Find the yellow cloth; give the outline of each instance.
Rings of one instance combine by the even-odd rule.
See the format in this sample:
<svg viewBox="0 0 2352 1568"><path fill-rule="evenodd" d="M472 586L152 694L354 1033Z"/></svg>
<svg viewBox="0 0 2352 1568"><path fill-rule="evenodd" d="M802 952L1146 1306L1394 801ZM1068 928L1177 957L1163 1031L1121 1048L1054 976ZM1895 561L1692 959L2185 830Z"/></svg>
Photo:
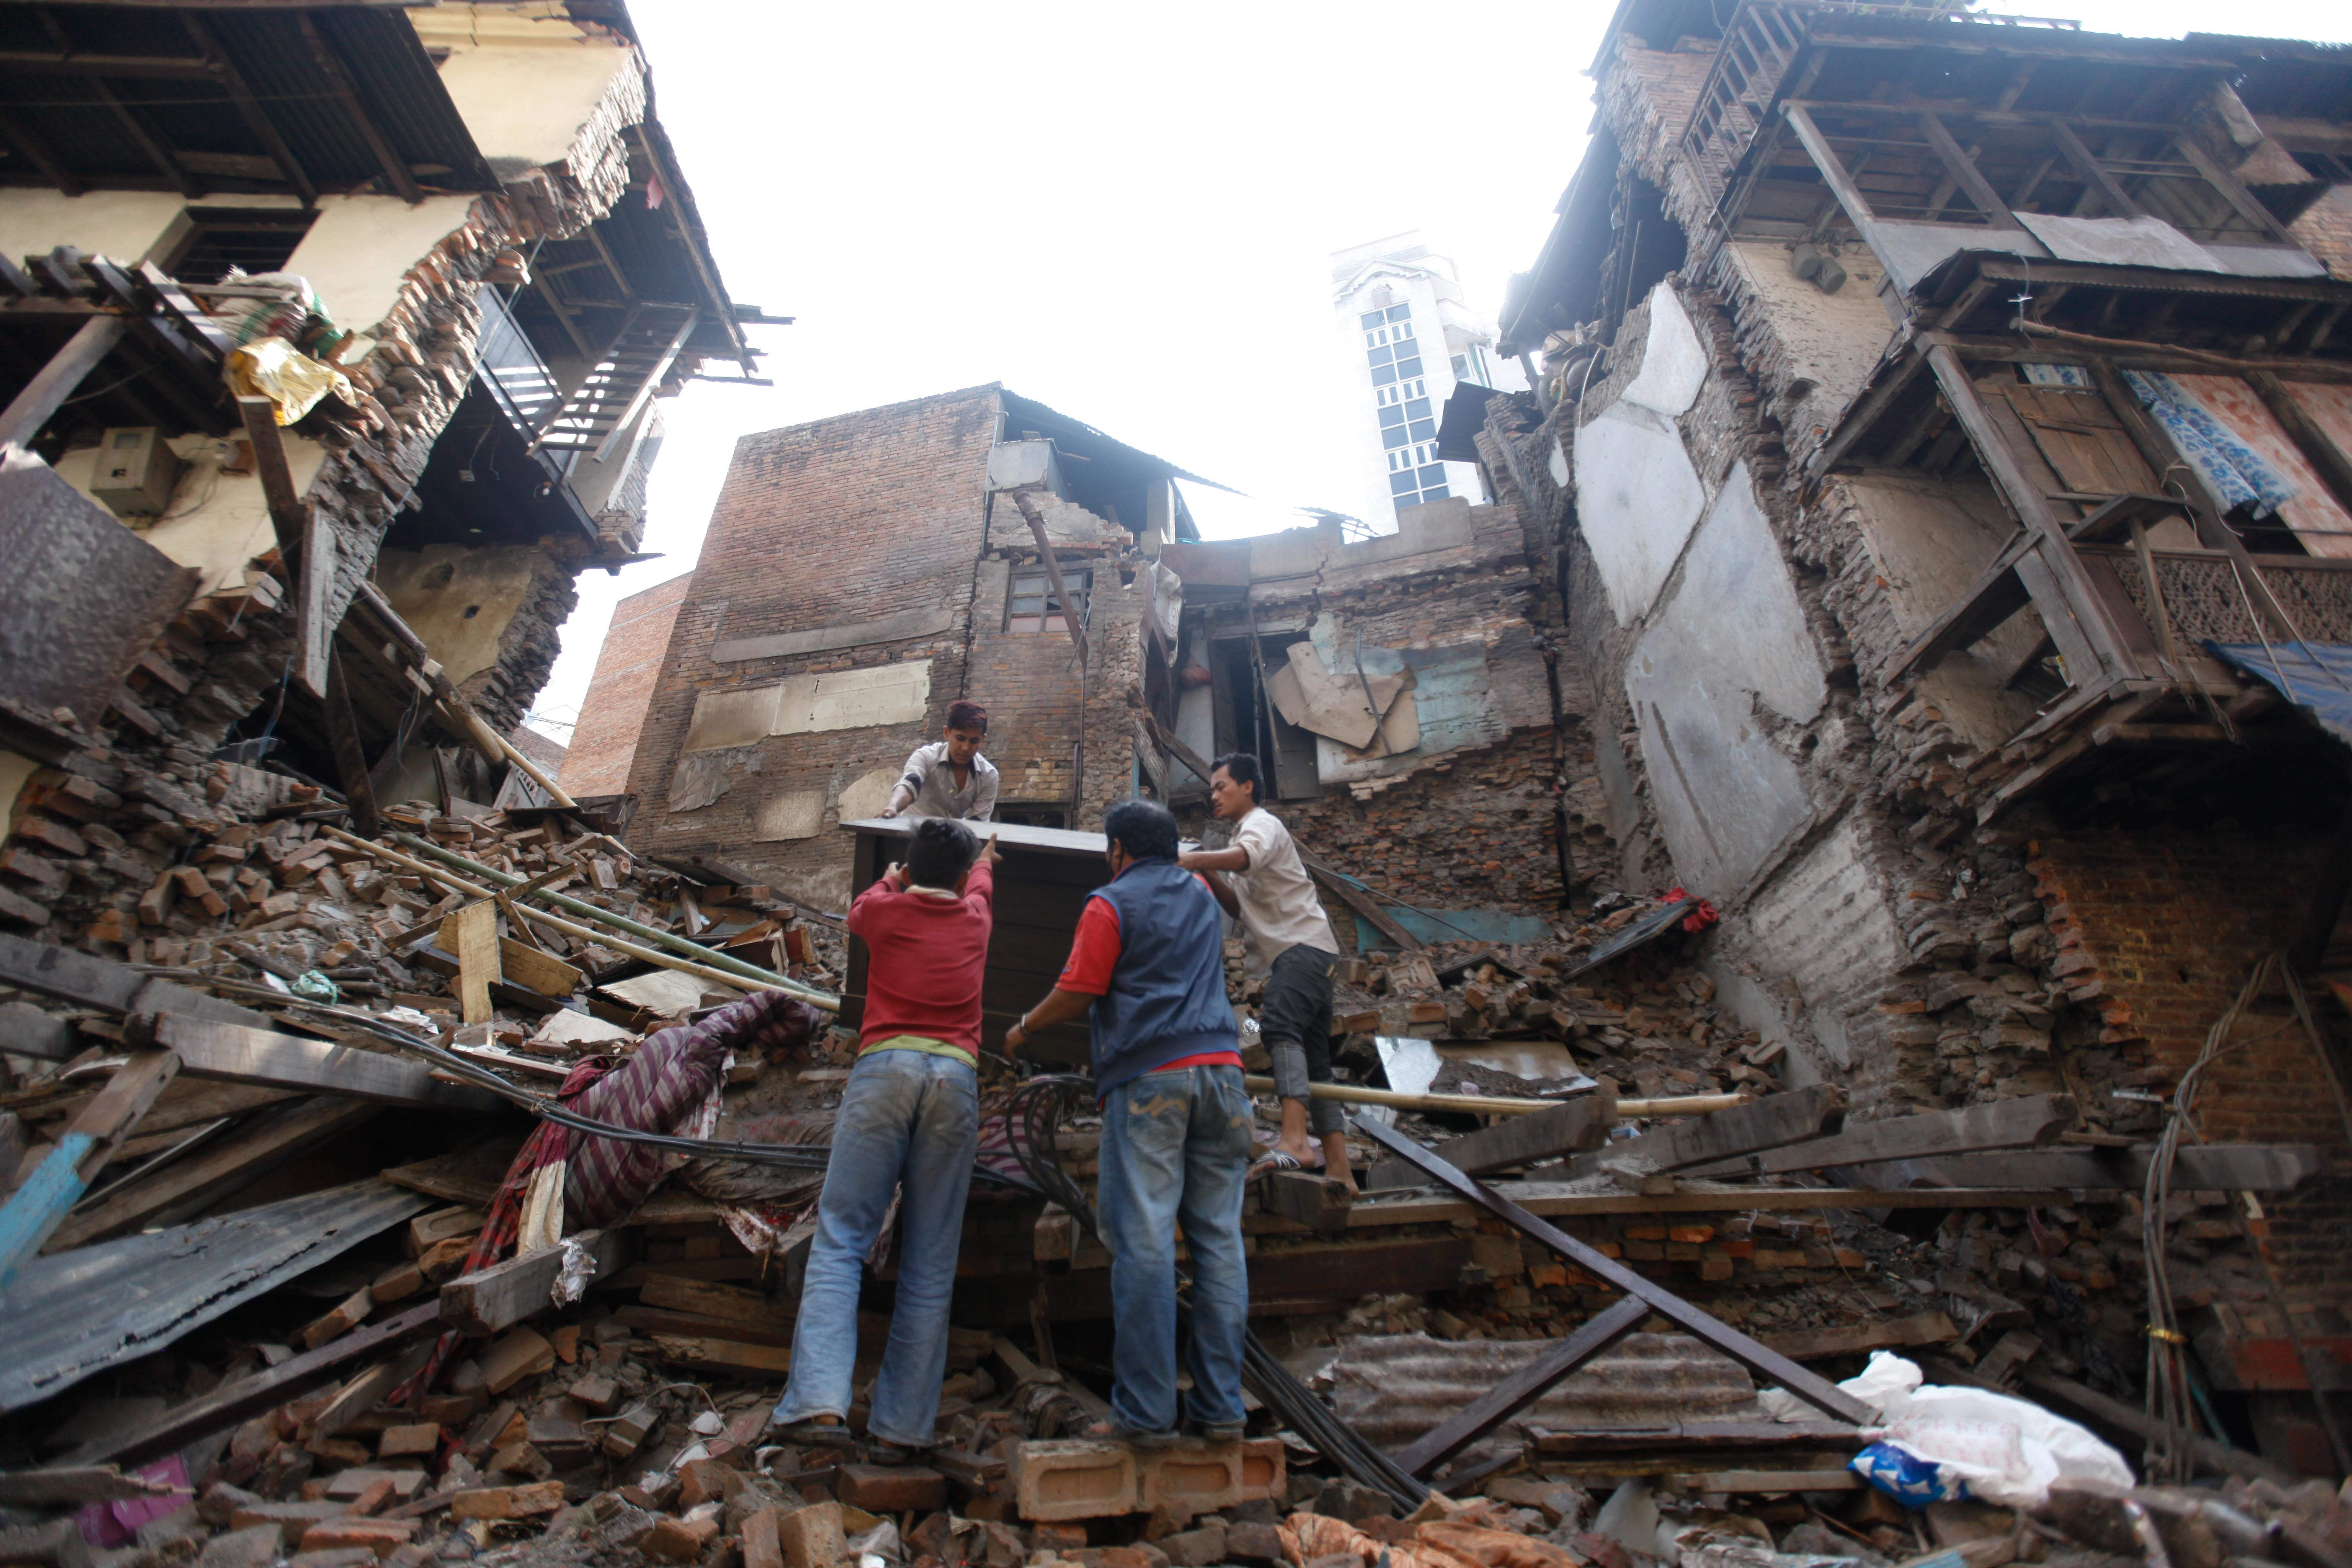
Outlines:
<svg viewBox="0 0 2352 1568"><path fill-rule="evenodd" d="M859 1057L884 1050L907 1050L948 1058L977 1067L976 1056L965 1048L928 1037L908 1034L902 1034L884 1038L861 1047Z"/></svg>

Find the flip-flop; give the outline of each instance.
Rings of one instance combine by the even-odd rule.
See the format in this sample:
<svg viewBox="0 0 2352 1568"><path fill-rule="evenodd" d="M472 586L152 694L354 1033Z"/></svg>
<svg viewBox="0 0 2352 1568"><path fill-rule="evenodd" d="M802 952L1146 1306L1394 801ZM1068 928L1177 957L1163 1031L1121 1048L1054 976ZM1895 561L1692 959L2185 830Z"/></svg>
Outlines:
<svg viewBox="0 0 2352 1568"><path fill-rule="evenodd" d="M1286 1152L1276 1148L1263 1156L1249 1167L1244 1180L1255 1180L1270 1173L1304 1171L1306 1167L1302 1162Z"/></svg>
<svg viewBox="0 0 2352 1568"><path fill-rule="evenodd" d="M1113 1420L1102 1419L1089 1424L1084 1430L1084 1435L1090 1439L1123 1442L1140 1448L1156 1449L1172 1447L1181 1441L1181 1434L1176 1430L1145 1432L1126 1428Z"/></svg>
<svg viewBox="0 0 2352 1568"><path fill-rule="evenodd" d="M812 1417L792 1422L772 1430L768 1436L782 1442L805 1447L820 1447L847 1449L856 1447L856 1439L846 1423L826 1425Z"/></svg>

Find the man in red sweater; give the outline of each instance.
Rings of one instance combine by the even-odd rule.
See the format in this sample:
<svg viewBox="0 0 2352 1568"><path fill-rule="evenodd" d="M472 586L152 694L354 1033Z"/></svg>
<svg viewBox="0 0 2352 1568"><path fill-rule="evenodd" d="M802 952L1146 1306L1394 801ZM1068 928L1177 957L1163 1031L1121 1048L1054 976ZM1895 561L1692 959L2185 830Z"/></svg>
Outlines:
<svg viewBox="0 0 2352 1568"><path fill-rule="evenodd" d="M917 822L906 863L894 866L854 901L846 924L868 947L867 990L858 1057L838 1110L793 1339L791 1375L772 1417L785 1441L846 1447L862 1262L875 1243L895 1192L900 1194L901 1266L887 1342L872 1392L867 1428L876 1461L898 1464L930 1447L947 1350L948 1315L977 1131L977 1059L982 1017L982 979L992 923L993 837L982 847L961 820L935 816Z"/></svg>

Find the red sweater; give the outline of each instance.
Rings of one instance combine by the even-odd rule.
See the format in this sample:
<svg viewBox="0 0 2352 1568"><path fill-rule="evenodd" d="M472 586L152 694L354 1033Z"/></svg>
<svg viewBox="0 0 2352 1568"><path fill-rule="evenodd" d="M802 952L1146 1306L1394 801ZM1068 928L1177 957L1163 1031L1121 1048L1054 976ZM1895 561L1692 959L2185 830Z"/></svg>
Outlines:
<svg viewBox="0 0 2352 1568"><path fill-rule="evenodd" d="M893 889L887 879L873 883L852 903L846 926L867 945L866 997L861 1030L861 1048L897 1035L917 1035L955 1047L977 1058L982 1029L982 981L992 924L992 868L983 860L974 861L961 896L952 900Z"/></svg>

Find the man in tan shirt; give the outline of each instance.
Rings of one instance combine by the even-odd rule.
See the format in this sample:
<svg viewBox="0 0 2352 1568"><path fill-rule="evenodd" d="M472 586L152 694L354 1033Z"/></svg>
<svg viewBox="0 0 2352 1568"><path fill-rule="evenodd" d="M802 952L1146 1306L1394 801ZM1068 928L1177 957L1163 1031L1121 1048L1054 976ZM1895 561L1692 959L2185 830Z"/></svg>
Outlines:
<svg viewBox="0 0 2352 1568"><path fill-rule="evenodd" d="M1245 928L1245 973L1265 983L1259 1007L1260 1035L1269 1053L1281 1104L1281 1132L1273 1159L1280 1168L1306 1169L1315 1156L1308 1126L1321 1144L1325 1174L1354 1185L1346 1153L1344 1115L1336 1101L1310 1098L1309 1084L1329 1081L1333 976L1339 943L1286 826L1257 802L1262 784L1262 765L1253 753L1234 752L1216 760L1210 781L1213 814L1235 824L1229 848L1181 853L1178 866L1201 873L1221 905Z"/></svg>

